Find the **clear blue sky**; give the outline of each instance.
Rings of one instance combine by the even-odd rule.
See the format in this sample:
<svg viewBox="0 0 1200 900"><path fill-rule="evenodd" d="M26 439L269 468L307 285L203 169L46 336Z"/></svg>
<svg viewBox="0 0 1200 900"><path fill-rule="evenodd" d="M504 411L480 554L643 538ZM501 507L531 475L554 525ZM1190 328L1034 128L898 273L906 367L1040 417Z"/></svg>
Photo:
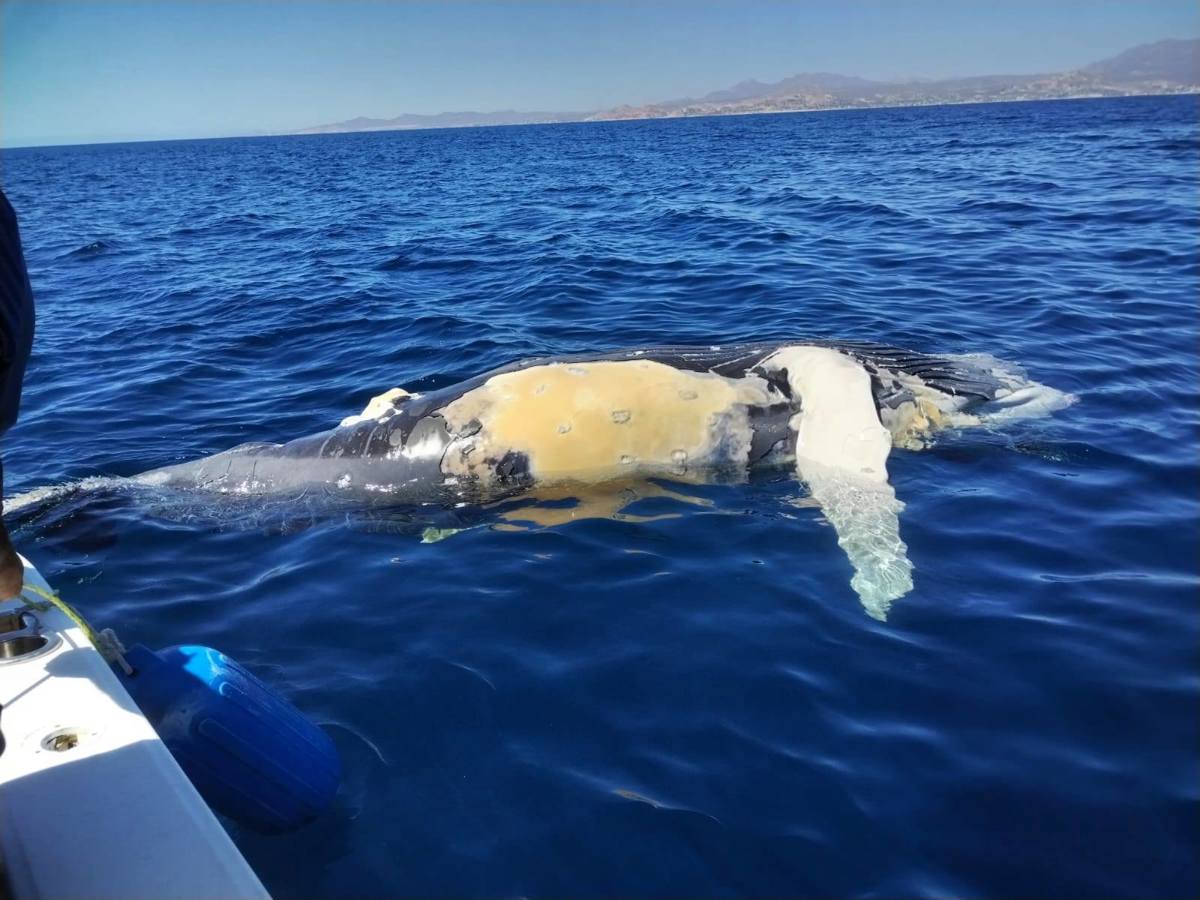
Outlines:
<svg viewBox="0 0 1200 900"><path fill-rule="evenodd" d="M404 112L516 109L582 110L698 95L750 78L774 80L803 71L827 71L881 78L1056 71L1085 64L1143 42L1200 35L1200 4L1197 0L964 2L924 0L766 3L743 0L683 2L386 3L180 2L48 2L44 0L1 0L0 5L0 143L16 145L270 133L364 115L388 117Z"/></svg>

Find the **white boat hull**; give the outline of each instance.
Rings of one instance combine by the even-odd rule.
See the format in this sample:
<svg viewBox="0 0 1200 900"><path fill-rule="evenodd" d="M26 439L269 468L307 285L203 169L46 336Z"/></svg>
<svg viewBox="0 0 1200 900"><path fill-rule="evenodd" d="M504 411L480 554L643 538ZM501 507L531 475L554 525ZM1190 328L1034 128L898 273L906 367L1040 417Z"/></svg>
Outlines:
<svg viewBox="0 0 1200 900"><path fill-rule="evenodd" d="M28 615L6 623L24 625L28 640L0 632L0 649L8 636L7 659L0 659L0 728L6 744L0 759L0 852L11 892L15 898L116 897L267 897L261 883L107 664L77 626L58 608L34 611L41 633L32 635ZM49 585L26 559L25 583L50 592ZM21 610L36 593L0 604L0 617ZM46 642L25 656L11 654L34 648L43 637Z"/></svg>

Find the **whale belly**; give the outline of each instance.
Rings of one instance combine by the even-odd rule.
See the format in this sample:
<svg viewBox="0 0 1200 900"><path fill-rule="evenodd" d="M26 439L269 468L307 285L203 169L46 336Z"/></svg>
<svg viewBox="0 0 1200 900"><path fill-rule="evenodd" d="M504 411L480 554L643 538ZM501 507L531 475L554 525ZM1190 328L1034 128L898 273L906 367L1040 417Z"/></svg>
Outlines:
<svg viewBox="0 0 1200 900"><path fill-rule="evenodd" d="M495 376L441 410L453 439L441 461L444 472L487 484L515 462L535 481L599 481L624 473L656 471L680 475L696 467L746 466L755 444L751 412L773 404L771 386L759 376L728 378L708 372L686 371L647 359L540 365Z"/></svg>

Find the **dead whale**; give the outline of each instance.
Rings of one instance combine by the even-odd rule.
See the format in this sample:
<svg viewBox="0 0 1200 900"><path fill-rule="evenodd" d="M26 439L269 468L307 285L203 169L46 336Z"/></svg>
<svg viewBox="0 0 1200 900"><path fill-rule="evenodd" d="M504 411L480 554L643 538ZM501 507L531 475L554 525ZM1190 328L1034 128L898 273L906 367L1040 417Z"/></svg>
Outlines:
<svg viewBox="0 0 1200 900"><path fill-rule="evenodd" d="M594 484L633 477L701 482L764 466L792 466L834 528L854 571L851 583L868 613L882 620L893 600L912 589L912 569L899 528L901 505L888 481L887 461L891 448L921 449L937 431L1011 418L1045 415L1072 402L1071 396L1029 380L1019 370L986 356L934 356L866 342L777 341L704 347L657 347L524 360L422 395L395 388L375 397L362 412L325 432L280 444L248 444L199 460L154 470L138 478L144 483L259 495L318 484L345 495L385 496L400 502L481 503L545 486Z"/></svg>

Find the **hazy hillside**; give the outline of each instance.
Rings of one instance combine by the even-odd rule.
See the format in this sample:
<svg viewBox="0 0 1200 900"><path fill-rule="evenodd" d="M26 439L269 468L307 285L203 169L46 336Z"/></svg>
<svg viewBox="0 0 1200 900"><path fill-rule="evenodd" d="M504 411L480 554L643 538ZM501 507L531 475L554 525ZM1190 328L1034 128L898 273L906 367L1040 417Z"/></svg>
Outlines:
<svg viewBox="0 0 1200 900"><path fill-rule="evenodd" d="M1196 84L1200 77L1200 40L1165 40L1156 43L1138 46L1109 59L1087 66L1083 71L1118 82L1164 82L1180 84Z"/></svg>
<svg viewBox="0 0 1200 900"><path fill-rule="evenodd" d="M593 112L449 112L430 115L404 114L388 119L358 117L341 122L303 129L297 133L323 133L623 119L797 111L834 108L900 106L1200 92L1200 39L1172 39L1135 47L1115 56L1072 71L1030 75L987 75L935 81L884 82L831 73L801 73L770 84L751 79L695 99L683 99L639 106L624 106Z"/></svg>
<svg viewBox="0 0 1200 900"><path fill-rule="evenodd" d="M342 122L303 129L294 133L298 134L439 128L513 124L536 124L569 121L578 121L586 118L586 113L522 112L510 111L482 112L467 111L432 114L403 114L391 119L359 117Z"/></svg>
<svg viewBox="0 0 1200 900"><path fill-rule="evenodd" d="M593 114L590 119L614 119L793 111L833 108L899 106L1195 92L1200 92L1200 40L1167 40L1130 49L1115 57L1073 71L1035 75L988 75L936 81L882 82L824 73L801 74L773 83L748 81L694 100L681 100L636 107L625 106Z"/></svg>

